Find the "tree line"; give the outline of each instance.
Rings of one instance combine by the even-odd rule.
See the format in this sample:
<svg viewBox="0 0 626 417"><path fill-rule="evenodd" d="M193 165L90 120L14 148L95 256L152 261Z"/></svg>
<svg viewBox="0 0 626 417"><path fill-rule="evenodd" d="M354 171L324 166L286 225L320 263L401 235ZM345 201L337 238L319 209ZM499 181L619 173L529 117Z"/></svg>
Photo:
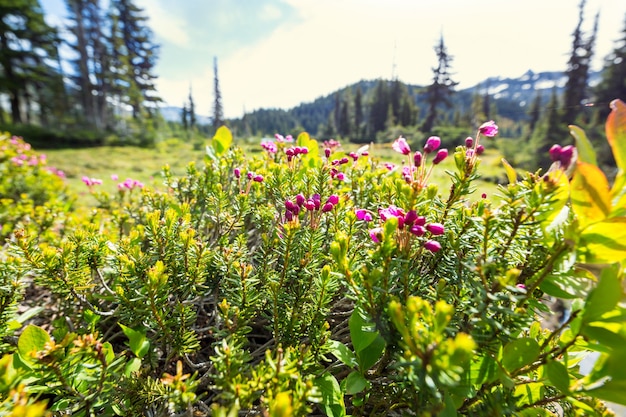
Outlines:
<svg viewBox="0 0 626 417"><path fill-rule="evenodd" d="M145 12L130 0L110 0L104 8L101 0L66 0L67 20L64 27L56 28L47 24L39 0L14 0L0 4L0 125L36 125L52 128L79 128L89 132L112 133L125 137L149 141L161 123L158 108L161 101L155 88L155 68L158 52ZM226 120L223 114L217 64L214 59L214 100L211 118L212 126L198 126L191 87L177 126L184 131L209 135L218 125L227 124L240 135L272 135L277 132L287 133L305 130L321 138L340 137L356 142L367 142L387 137L390 133L405 132L426 135L474 125L482 120L508 115L510 104L494 100L486 87L483 93L476 92L470 97L457 93L453 69L453 55L449 53L442 34L434 47L436 62L431 83L421 87L408 85L397 79L360 82L310 104L305 103L290 110L262 109L247 113L240 119ZM523 123L500 123L504 130L525 140L532 148L540 150L562 139L567 125L574 123L593 129L608 113L607 103L614 98L626 98L626 23L614 50L605 60L601 82L594 88L589 87L589 75L598 26L597 14L590 34L583 31L586 0L579 3L579 19L572 35L572 47L565 73L567 80L563 94L544 97L538 94L526 107L528 114ZM590 112L588 106L593 103L598 103ZM71 51L61 54L62 49Z"/></svg>

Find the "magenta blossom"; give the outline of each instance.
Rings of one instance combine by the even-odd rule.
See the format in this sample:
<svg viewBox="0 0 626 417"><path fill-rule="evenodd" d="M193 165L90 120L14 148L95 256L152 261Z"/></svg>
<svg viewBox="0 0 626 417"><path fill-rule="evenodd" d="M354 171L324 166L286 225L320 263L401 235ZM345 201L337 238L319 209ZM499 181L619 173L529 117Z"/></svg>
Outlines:
<svg viewBox="0 0 626 417"><path fill-rule="evenodd" d="M413 156L414 164L415 167L420 167L422 163L423 157L422 153L418 151L416 151Z"/></svg>
<svg viewBox="0 0 626 417"><path fill-rule="evenodd" d="M498 133L498 127L493 120L492 120L482 124L479 128L479 133L487 137L495 137Z"/></svg>
<svg viewBox="0 0 626 417"><path fill-rule="evenodd" d="M448 150L446 149L440 149L433 160L433 164L437 165L438 164L444 160L448 155Z"/></svg>
<svg viewBox="0 0 626 417"><path fill-rule="evenodd" d="M89 187L96 185L100 185L103 183L101 179L94 178L90 178L86 176L83 176L81 180L82 180L83 183Z"/></svg>
<svg viewBox="0 0 626 417"><path fill-rule="evenodd" d="M372 240L376 243L380 243L382 239L383 230L381 227L377 227L369 230L369 234Z"/></svg>
<svg viewBox="0 0 626 417"><path fill-rule="evenodd" d="M424 153L428 153L436 151L440 146L441 144L441 139L436 136L432 136L427 139L427 140L423 150L424 150Z"/></svg>
<svg viewBox="0 0 626 417"><path fill-rule="evenodd" d="M434 240L429 240L424 243L424 248L430 251L431 252L435 253L442 249L442 247L440 243Z"/></svg>
<svg viewBox="0 0 626 417"><path fill-rule="evenodd" d="M278 149L276 143L272 141L265 141L261 142L261 147L267 151L267 152L272 154L276 153Z"/></svg>
<svg viewBox="0 0 626 417"><path fill-rule="evenodd" d="M404 137L401 136L393 142L392 147L395 151L404 155L408 155L411 151L409 145Z"/></svg>
<svg viewBox="0 0 626 417"><path fill-rule="evenodd" d="M334 207L334 205L330 202L326 202L328 203L325 203L321 210L323 211L321 212L327 212L331 211Z"/></svg>
<svg viewBox="0 0 626 417"><path fill-rule="evenodd" d="M356 216L358 220L365 221L367 222L372 221L372 217L370 213L367 210L363 209L356 209L355 212Z"/></svg>
<svg viewBox="0 0 626 417"><path fill-rule="evenodd" d="M445 231L445 229L443 225L439 223L428 223L430 224L426 225L426 229L433 235L442 235Z"/></svg>
<svg viewBox="0 0 626 417"><path fill-rule="evenodd" d="M465 145L468 149L469 148L473 146L473 138L471 137L467 137L465 140Z"/></svg>
<svg viewBox="0 0 626 417"><path fill-rule="evenodd" d="M334 194L330 196L329 195L327 202L331 203L333 205L337 205L339 201L339 197L335 194Z"/></svg>

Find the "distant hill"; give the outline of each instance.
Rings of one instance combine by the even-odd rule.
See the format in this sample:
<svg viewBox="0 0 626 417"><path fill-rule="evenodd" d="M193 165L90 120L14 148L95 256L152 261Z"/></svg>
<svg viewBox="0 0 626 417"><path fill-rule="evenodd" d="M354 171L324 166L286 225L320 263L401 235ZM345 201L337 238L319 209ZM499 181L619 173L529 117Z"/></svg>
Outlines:
<svg viewBox="0 0 626 417"><path fill-rule="evenodd" d="M518 78L490 77L472 87L456 91L453 97L453 107L451 111L468 112L476 94L483 95L488 94L497 111L498 115L517 122L527 119L527 108L537 95L541 95L543 101L547 102L554 89L558 96L562 94L567 80L563 71L553 71L535 72L528 70ZM362 80L309 102L304 102L290 109L261 109L246 113L241 119L231 120L231 124L254 133L272 135L276 132L285 133L299 129L314 133L329 120L329 115L335 110L335 98L337 94L344 94L348 89L353 96L360 86L365 106L379 80ZM416 105L422 110L422 116L427 106L425 99L425 86L406 84L409 93L415 100ZM160 109L166 120L180 121L182 108L168 106ZM590 85L594 85L599 81L600 73L595 72L590 75ZM197 115L199 124L210 124L210 117Z"/></svg>

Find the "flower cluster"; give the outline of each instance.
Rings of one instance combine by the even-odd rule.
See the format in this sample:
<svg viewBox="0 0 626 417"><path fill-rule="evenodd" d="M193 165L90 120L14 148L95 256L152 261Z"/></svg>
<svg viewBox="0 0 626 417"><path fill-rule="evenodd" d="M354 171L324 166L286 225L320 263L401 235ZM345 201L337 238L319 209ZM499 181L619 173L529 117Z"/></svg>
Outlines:
<svg viewBox="0 0 626 417"><path fill-rule="evenodd" d="M278 148L276 143L270 140L266 140L261 142L261 147L267 151L268 153L273 154L277 153L278 149Z"/></svg>
<svg viewBox="0 0 626 417"><path fill-rule="evenodd" d="M281 143L290 143L294 142L294 138L290 135L284 136L277 133L275 135L276 142Z"/></svg>
<svg viewBox="0 0 626 417"><path fill-rule="evenodd" d="M549 153L551 160L560 164L563 169L567 169L570 165L575 155L575 146L569 145L562 147L556 143L550 148Z"/></svg>
<svg viewBox="0 0 626 417"><path fill-rule="evenodd" d="M418 188L423 188L431 174L434 166L439 164L448 157L448 149L439 149L441 145L441 139L436 136L432 136L427 139L422 151L417 151L411 156L411 150L409 145L405 138L401 136L393 142L392 147L395 151L400 153L408 157L408 165L403 168L402 173L404 179L409 183L416 184ZM434 154L430 167L426 169L426 159L429 154ZM386 164L387 169L393 169L393 164Z"/></svg>
<svg viewBox="0 0 626 417"><path fill-rule="evenodd" d="M98 185L102 185L103 183L104 182L100 179L95 178L91 178L87 176L83 176L81 179L84 184L91 189L93 186Z"/></svg>
<svg viewBox="0 0 626 417"><path fill-rule="evenodd" d="M314 220L314 213L317 212L326 213L332 211L337 204L339 204L339 196L335 194L329 196L323 205L320 194L314 194L307 199L301 192L300 194L296 195L294 200L286 200L284 204L285 208L285 221L290 222L296 220L301 212L310 212L313 226L316 222Z"/></svg>
<svg viewBox="0 0 626 417"><path fill-rule="evenodd" d="M481 135L491 139L498 134L498 125L492 120L484 123L478 128L475 141L472 137L468 137L465 139L466 155L466 165L469 171L473 170L477 157L484 153L484 145L480 144L480 139Z"/></svg>
<svg viewBox="0 0 626 417"><path fill-rule="evenodd" d="M128 190L132 190L136 188L140 189L144 187L144 184L140 181L129 178L126 179L126 180L122 182L117 184L117 186L118 190L123 191Z"/></svg>
<svg viewBox="0 0 626 417"><path fill-rule="evenodd" d="M395 205L391 205L386 208L379 209L378 213L381 221L383 223L392 218L398 219L397 241L402 245L408 245L410 241L410 235L418 237L427 236L428 240L423 243L423 247L432 252L437 252L442 248L440 243L430 238L435 236L439 236L445 234L445 227L440 223L435 222L427 223L425 216L419 215L414 209L407 212ZM369 234L374 242L379 243L382 241L382 234L384 229L381 227L370 229ZM363 209L356 210L357 219L367 221L372 219L371 214Z"/></svg>
<svg viewBox="0 0 626 417"><path fill-rule="evenodd" d="M263 183L264 179L263 175L254 173L255 172L250 171L246 173L246 177L248 181L245 190L240 187L242 186L241 181L242 173L240 168L233 168L233 175L237 181L239 185L240 193L243 194L248 194L251 188L253 182L259 183Z"/></svg>

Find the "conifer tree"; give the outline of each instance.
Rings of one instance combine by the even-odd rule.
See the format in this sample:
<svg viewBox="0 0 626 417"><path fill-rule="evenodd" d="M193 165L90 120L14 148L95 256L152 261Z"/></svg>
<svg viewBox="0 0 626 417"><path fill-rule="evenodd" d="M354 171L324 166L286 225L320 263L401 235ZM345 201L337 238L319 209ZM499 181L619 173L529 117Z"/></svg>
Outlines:
<svg viewBox="0 0 626 417"><path fill-rule="evenodd" d="M550 166L551 162L548 151L553 144L563 143L563 139L568 137L567 127L562 124L559 113L559 104L556 89L553 89L549 100L542 116L534 131L530 141L530 150L534 155L532 165L535 167L539 166L546 169Z"/></svg>
<svg viewBox="0 0 626 417"><path fill-rule="evenodd" d="M537 92L534 99L530 104L527 113L529 117L528 124L528 137L531 137L536 127L541 115L542 97L540 92Z"/></svg>
<svg viewBox="0 0 626 417"><path fill-rule="evenodd" d="M213 114L213 126L215 130L224 124L223 108L222 103L222 99L219 85L218 70L217 57L214 57L214 91Z"/></svg>
<svg viewBox="0 0 626 417"><path fill-rule="evenodd" d="M191 84L189 88L188 103L188 109L187 107L188 115L188 119L189 127L193 130L196 126L196 121L195 106L192 95L192 91Z"/></svg>
<svg viewBox="0 0 626 417"><path fill-rule="evenodd" d="M378 132L385 130L389 105L389 96L387 82L381 79L378 82L375 88L370 106L369 119L369 123L368 123L370 135L374 136Z"/></svg>
<svg viewBox="0 0 626 417"><path fill-rule="evenodd" d="M354 129L353 138L355 142L360 142L362 133L362 126L364 119L363 107L362 100L363 100L361 87L357 85L357 87L354 99Z"/></svg>
<svg viewBox="0 0 626 417"><path fill-rule="evenodd" d="M190 112L186 102L185 104L184 102L183 107L181 113L181 123L183 127L184 130L187 131L189 130L189 118Z"/></svg>
<svg viewBox="0 0 626 417"><path fill-rule="evenodd" d="M581 104L588 96L587 87L591 61L598 27L599 14L596 14L594 27L590 36L586 39L582 30L582 26L584 22L584 8L587 0L581 0L579 7L579 19L573 35L572 51L568 63L566 72L567 80L563 97L563 108L561 120L565 125L575 123L576 117L581 113Z"/></svg>
<svg viewBox="0 0 626 417"><path fill-rule="evenodd" d="M454 87L459 84L452 80L450 70L453 57L449 55L445 46L443 35L441 35L438 43L435 48L438 60L438 65L433 70L433 83L427 87L426 100L428 104L428 109L426 117L421 129L424 133L429 133L432 129L439 115L439 109L442 105L447 108L451 108L451 97L454 92Z"/></svg>
<svg viewBox="0 0 626 417"><path fill-rule="evenodd" d="M600 120L605 120L610 110L608 104L615 99L620 99L626 102L626 17L625 15L624 27L621 33L621 38L617 41L614 50L605 58L603 67L601 80L595 90L595 98L598 103L600 111Z"/></svg>
<svg viewBox="0 0 626 417"><path fill-rule="evenodd" d="M43 11L38 0L15 0L0 4L0 93L6 93L9 99L11 118L14 124L27 121L31 118L31 101L39 101L47 86L58 86L62 81L59 74L48 62L56 59L58 37L55 29L46 24L43 15Z"/></svg>

